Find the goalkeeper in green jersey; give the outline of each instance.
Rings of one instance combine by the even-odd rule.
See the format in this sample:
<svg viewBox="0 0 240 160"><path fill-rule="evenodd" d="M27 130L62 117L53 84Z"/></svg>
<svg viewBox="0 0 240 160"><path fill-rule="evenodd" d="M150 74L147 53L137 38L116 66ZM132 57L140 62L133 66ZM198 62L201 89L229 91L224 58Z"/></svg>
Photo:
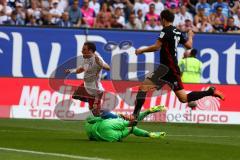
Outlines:
<svg viewBox="0 0 240 160"><path fill-rule="evenodd" d="M136 127L136 126L132 127L131 121L125 120L124 119L120 117L112 119L113 118L105 119L104 119L100 117L89 116L86 121L85 125L85 129L90 140L100 141L104 141L113 142L120 141L132 133L136 136L143 137L158 138L162 138L167 134L164 132L149 132L145 130ZM139 121L143 120L146 116L152 113L163 111L166 111L166 108L163 106L156 106L149 109L144 112L141 112L138 118L138 122Z"/></svg>

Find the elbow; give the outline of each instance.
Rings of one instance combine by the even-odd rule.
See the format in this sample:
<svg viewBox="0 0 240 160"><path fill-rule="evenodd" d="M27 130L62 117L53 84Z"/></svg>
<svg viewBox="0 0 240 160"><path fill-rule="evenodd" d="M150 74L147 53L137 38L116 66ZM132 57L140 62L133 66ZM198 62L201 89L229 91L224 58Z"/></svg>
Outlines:
<svg viewBox="0 0 240 160"><path fill-rule="evenodd" d="M106 67L108 68L105 70L110 71L111 70L110 67Z"/></svg>
<svg viewBox="0 0 240 160"><path fill-rule="evenodd" d="M185 48L190 49L192 48L192 43L187 43L186 45L185 43Z"/></svg>
<svg viewBox="0 0 240 160"><path fill-rule="evenodd" d="M159 50L161 46L157 45L154 46L154 51L158 51Z"/></svg>
<svg viewBox="0 0 240 160"><path fill-rule="evenodd" d="M110 71L110 66L106 65L108 66L104 66L104 69L108 71Z"/></svg>

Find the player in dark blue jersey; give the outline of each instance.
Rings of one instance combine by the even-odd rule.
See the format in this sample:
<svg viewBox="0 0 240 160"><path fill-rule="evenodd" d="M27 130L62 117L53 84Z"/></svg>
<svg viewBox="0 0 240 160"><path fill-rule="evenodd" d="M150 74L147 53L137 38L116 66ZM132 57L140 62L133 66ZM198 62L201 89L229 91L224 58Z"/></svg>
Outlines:
<svg viewBox="0 0 240 160"><path fill-rule="evenodd" d="M153 52L159 50L161 47L160 54L160 60L161 66L148 76L140 86L136 98L135 104L135 108L133 114L135 120L138 116L143 104L144 104L147 91L156 88L160 88L167 83L175 93L178 98L180 102L184 103L194 101L202 98L206 96L214 96L219 98L223 100L224 98L223 94L217 90L213 87L211 87L205 91L194 91L187 94L184 89L181 79L180 74L180 70L178 66L177 55L177 47L179 43L185 46L185 48L190 49L192 48L193 39L194 33L191 31L188 32L188 39L185 38L181 32L177 28L173 26L174 14L167 10L162 11L160 16L161 18L161 22L164 28L162 30L158 38L154 44L145 48L135 50L135 54L138 55L147 52Z"/></svg>

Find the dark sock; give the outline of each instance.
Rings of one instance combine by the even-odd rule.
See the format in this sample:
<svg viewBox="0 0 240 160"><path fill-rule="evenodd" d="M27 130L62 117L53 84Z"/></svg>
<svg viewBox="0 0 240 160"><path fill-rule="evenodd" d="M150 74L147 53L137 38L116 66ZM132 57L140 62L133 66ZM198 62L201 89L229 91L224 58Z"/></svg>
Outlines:
<svg viewBox="0 0 240 160"><path fill-rule="evenodd" d="M200 99L204 97L213 95L214 91L211 89L210 89L206 91L195 91L191 92L188 94L187 95L188 102L194 101Z"/></svg>
<svg viewBox="0 0 240 160"><path fill-rule="evenodd" d="M133 114L136 118L137 118L145 101L146 96L146 92L142 91L138 91L136 98L134 111Z"/></svg>

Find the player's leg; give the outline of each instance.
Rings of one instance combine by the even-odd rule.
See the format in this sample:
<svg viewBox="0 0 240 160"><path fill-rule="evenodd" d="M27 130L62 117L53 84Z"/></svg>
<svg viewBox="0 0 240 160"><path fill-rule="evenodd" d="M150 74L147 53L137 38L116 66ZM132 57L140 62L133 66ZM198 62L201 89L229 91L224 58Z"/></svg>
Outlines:
<svg viewBox="0 0 240 160"><path fill-rule="evenodd" d="M135 127L134 126L132 132L135 136L144 137L159 138L163 138L167 135L166 134L165 132L151 132Z"/></svg>
<svg viewBox="0 0 240 160"><path fill-rule="evenodd" d="M87 92L86 91L84 87L84 84L81 84L74 92L72 96L73 99L76 99L84 102L88 102Z"/></svg>
<svg viewBox="0 0 240 160"><path fill-rule="evenodd" d="M184 103L194 101L202 98L208 96L213 96L218 97L222 99L224 99L224 96L220 92L215 89L215 87L210 87L208 90L204 91L194 91L187 94L186 93L184 89L182 81L180 76L178 75L173 74L173 75L168 77L169 81L172 83L173 89L173 90L178 98L180 102Z"/></svg>
<svg viewBox="0 0 240 160"><path fill-rule="evenodd" d="M135 120L136 120L143 105L145 101L147 91L154 89L160 88L163 85L160 79L165 76L168 71L168 68L166 66L162 65L161 64L158 68L147 77L140 87L140 88L137 94L135 104L135 108L133 114L134 118L135 116Z"/></svg>
<svg viewBox="0 0 240 160"><path fill-rule="evenodd" d="M98 92L100 93L96 96L92 96L92 97L88 99L89 104L89 108L92 112L94 116L99 116L104 119L113 118L118 118L118 115L114 114L109 111L102 110L101 107L101 101L103 94L102 92Z"/></svg>
<svg viewBox="0 0 240 160"><path fill-rule="evenodd" d="M149 79L145 79L143 83L140 85L139 90L137 94L135 102L135 106L133 114L133 116L137 119L138 116L145 101L146 96L147 92L148 91L154 88L156 88L156 85Z"/></svg>
<svg viewBox="0 0 240 160"><path fill-rule="evenodd" d="M140 113L138 117L138 121L141 121L150 114L158 112L162 112L166 111L166 107L163 105L158 105L160 106L156 106L152 107L145 111Z"/></svg>
<svg viewBox="0 0 240 160"><path fill-rule="evenodd" d="M175 93L178 98L180 102L184 103L188 102L195 101L202 98L207 96L211 96L218 97L223 100L224 98L223 94L218 91L213 87L211 87L208 90L204 91L194 91L187 94L186 93L184 89L179 90L175 91Z"/></svg>
<svg viewBox="0 0 240 160"><path fill-rule="evenodd" d="M132 132L135 136L144 137L149 137L150 132L147 131L136 127L133 127Z"/></svg>

